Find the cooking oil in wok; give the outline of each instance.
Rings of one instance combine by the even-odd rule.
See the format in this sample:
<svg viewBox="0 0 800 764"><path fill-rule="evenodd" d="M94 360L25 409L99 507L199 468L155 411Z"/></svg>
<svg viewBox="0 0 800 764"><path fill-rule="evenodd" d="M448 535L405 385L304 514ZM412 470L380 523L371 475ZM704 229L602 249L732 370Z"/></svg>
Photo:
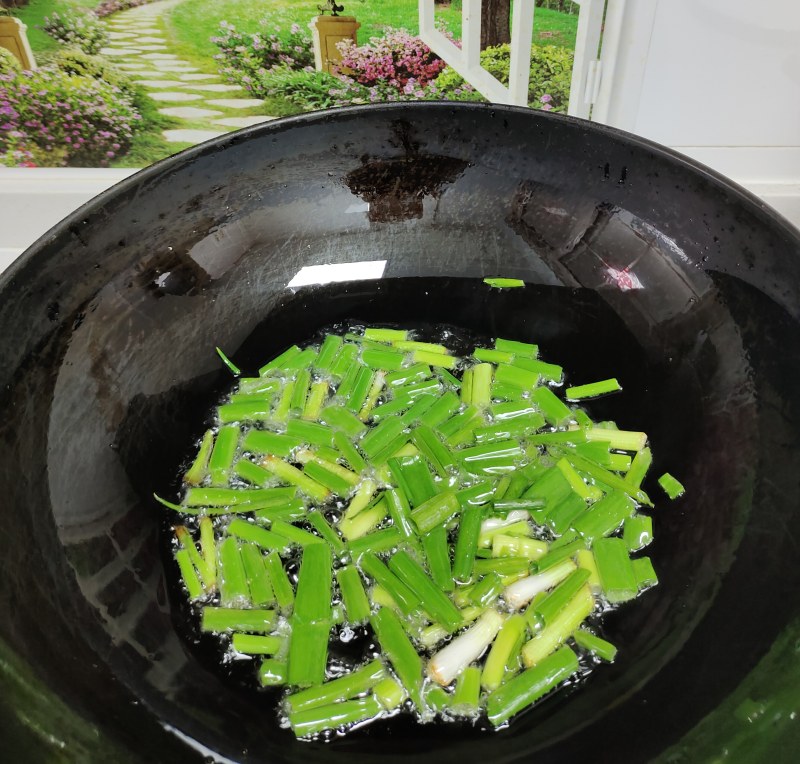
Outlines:
<svg viewBox="0 0 800 764"><path fill-rule="evenodd" d="M225 349L246 376L254 375L262 364L292 344L305 345L319 342L328 331L341 331L343 327L384 326L413 329L415 339L446 344L456 355L467 355L475 345L489 347L496 336L539 345L541 358L563 365L568 374L567 384L616 377L622 382L624 395L598 399L587 407L594 421L613 420L623 429L634 429L657 433L663 426L663 413L646 406L647 399L661 394L662 370L649 360L640 342L596 291L538 286L499 290L475 279L389 279L328 285L287 292L279 307L263 320L233 354ZM200 634L196 614L183 603L178 607L183 616L180 628L192 645L201 663L222 675L246 693L267 694L278 704L282 690L257 688L253 658L232 657L227 636ZM339 624L331 632L327 678L334 678L381 654L369 627L352 628ZM463 727L490 728L482 719L443 715ZM291 581L296 584L300 553L284 560ZM578 678L568 682L572 688L592 673L595 664L587 659ZM611 636L624 650L625 634ZM223 396L231 387L229 379L218 388ZM198 422L209 421L208 412L198 412ZM406 724L401 719L388 719L386 725ZM180 599L183 594L173 585L173 595ZM325 740L335 734L322 733ZM418 722L430 720L417 715Z"/></svg>

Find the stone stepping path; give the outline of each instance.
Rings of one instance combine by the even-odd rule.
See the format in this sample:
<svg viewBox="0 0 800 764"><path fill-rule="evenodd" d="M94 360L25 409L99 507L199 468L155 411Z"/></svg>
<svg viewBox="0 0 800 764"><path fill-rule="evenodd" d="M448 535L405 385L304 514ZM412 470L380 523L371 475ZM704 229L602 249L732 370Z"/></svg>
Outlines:
<svg viewBox="0 0 800 764"><path fill-rule="evenodd" d="M249 97L240 87L223 82L218 74L205 72L173 52L168 35L161 27L162 16L183 0L161 0L153 3L119 12L105 20L110 42L99 52L114 59L115 64L136 78L137 83L146 89L150 98L157 104L159 113L186 124L177 128L163 131L163 138L169 142L195 144L220 136L232 130L251 126L272 120L271 116L260 114L236 116L237 111L256 109L264 104L262 100Z"/></svg>

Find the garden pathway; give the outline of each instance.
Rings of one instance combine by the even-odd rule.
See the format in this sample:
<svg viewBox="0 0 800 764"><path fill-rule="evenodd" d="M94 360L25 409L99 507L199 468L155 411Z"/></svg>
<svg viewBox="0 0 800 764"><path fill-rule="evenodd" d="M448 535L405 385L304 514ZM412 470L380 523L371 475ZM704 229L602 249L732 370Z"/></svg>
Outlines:
<svg viewBox="0 0 800 764"><path fill-rule="evenodd" d="M154 3L137 7L114 14L105 20L111 42L100 52L110 58L146 90L150 98L157 103L159 112L178 121L181 126L175 129L165 130L162 135L169 142L195 144L216 137L232 130L257 124L275 118L257 112L263 101L248 97L238 86L223 83L218 75L204 72L176 54L164 29L163 14L183 0L160 0Z"/></svg>

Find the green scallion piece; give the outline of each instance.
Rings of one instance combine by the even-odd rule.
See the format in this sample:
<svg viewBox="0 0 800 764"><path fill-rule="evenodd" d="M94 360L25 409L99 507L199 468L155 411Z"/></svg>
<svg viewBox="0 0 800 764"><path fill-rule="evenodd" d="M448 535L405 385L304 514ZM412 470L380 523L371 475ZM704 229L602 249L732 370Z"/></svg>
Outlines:
<svg viewBox="0 0 800 764"><path fill-rule="evenodd" d="M484 608L492 605L502 592L504 587L502 579L496 572L492 572L481 578L472 588L468 597L469 602L479 607Z"/></svg>
<svg viewBox="0 0 800 764"><path fill-rule="evenodd" d="M658 483L670 499L675 499L682 495L685 491L684 487L678 480L668 473L665 473L658 478Z"/></svg>
<svg viewBox="0 0 800 764"><path fill-rule="evenodd" d="M503 363L510 364L514 357L513 353L496 349L482 348L476 348L473 352L473 357L481 362L494 363L494 364Z"/></svg>
<svg viewBox="0 0 800 764"><path fill-rule="evenodd" d="M284 537L293 544L306 548L311 545L324 545L323 539L290 523L280 520L274 520L271 524L271 529L274 533Z"/></svg>
<svg viewBox="0 0 800 764"><path fill-rule="evenodd" d="M219 584L221 605L226 606L249 604L250 598L246 575L237 539L231 536L222 540L218 547Z"/></svg>
<svg viewBox="0 0 800 764"><path fill-rule="evenodd" d="M365 401L373 381L374 373L370 368L363 366L358 369L351 388L346 396L340 392L345 398L345 407L354 413L360 410Z"/></svg>
<svg viewBox="0 0 800 764"><path fill-rule="evenodd" d="M362 571L387 591L403 613L408 616L420 605L420 597L391 570L371 552L365 552L358 560L358 564Z"/></svg>
<svg viewBox="0 0 800 764"><path fill-rule="evenodd" d="M188 551L185 547L176 551L174 555L175 559L178 564L184 584L191 600L197 599L202 596L204 591L203 585L193 564Z"/></svg>
<svg viewBox="0 0 800 764"><path fill-rule="evenodd" d="M453 391L449 390L441 395L436 401L419 419L420 424L432 428L436 428L455 414L461 405L458 397Z"/></svg>
<svg viewBox="0 0 800 764"><path fill-rule="evenodd" d="M283 520L287 522L294 522L304 519L306 515L306 508L302 499L291 499L280 504L267 506L261 509L254 509L253 514L254 518L259 522L270 523L276 520Z"/></svg>
<svg viewBox="0 0 800 764"><path fill-rule="evenodd" d="M348 541L348 548L353 559L357 559L366 552L370 552L377 554L388 551L396 547L403 539L402 534L398 528L393 526L384 528Z"/></svg>
<svg viewBox="0 0 800 764"><path fill-rule="evenodd" d="M511 278L489 277L482 280L491 287L500 289L524 287L525 283L524 280Z"/></svg>
<svg viewBox="0 0 800 764"><path fill-rule="evenodd" d="M538 345L517 341L500 338L497 338L494 343L495 349L510 352L517 356L531 358L538 358Z"/></svg>
<svg viewBox="0 0 800 764"><path fill-rule="evenodd" d="M356 514L351 516L345 515L341 520L339 524L339 529L343 536L350 542L368 534L385 519L388 509L386 501L382 497L370 506Z"/></svg>
<svg viewBox="0 0 800 764"><path fill-rule="evenodd" d="M631 561L634 575L639 591L654 586L659 582L651 561L649 557L642 557Z"/></svg>
<svg viewBox="0 0 800 764"><path fill-rule="evenodd" d="M226 425L219 428L209 460L209 470L212 485L222 486L227 484L238 446L240 431L239 427L234 425Z"/></svg>
<svg viewBox="0 0 800 764"><path fill-rule="evenodd" d="M416 423L425 412L434 404L437 398L434 394L424 394L415 398L413 404L399 417L406 427L409 427Z"/></svg>
<svg viewBox="0 0 800 764"><path fill-rule="evenodd" d="M370 695L363 698L354 699L323 706L317 706L294 713L290 713L288 717L291 728L297 737L312 736L324 731L338 728L347 725L374 719L380 716L383 711L383 707L376 697Z"/></svg>
<svg viewBox="0 0 800 764"><path fill-rule="evenodd" d="M593 552L604 594L607 600L612 603L624 602L634 598L638 593L637 581L625 542L620 538L613 537L598 539L594 542Z"/></svg>
<svg viewBox="0 0 800 764"><path fill-rule="evenodd" d="M265 565L264 558L258 546L254 544L242 544L240 550L252 603L258 607L274 603L274 594L270 578ZM240 627L236 630L251 631L254 630Z"/></svg>
<svg viewBox="0 0 800 764"><path fill-rule="evenodd" d="M402 367L405 357L404 351L396 351L388 348L384 349L371 349L365 348L361 354L361 359L364 364L372 369L377 370L381 369L386 370L398 370Z"/></svg>
<svg viewBox="0 0 800 764"><path fill-rule="evenodd" d="M652 519L649 515L635 514L625 518L623 529L623 539L627 547L630 552L638 551L648 545L653 539L653 532Z"/></svg>
<svg viewBox="0 0 800 764"><path fill-rule="evenodd" d="M539 387L531 392L531 399L536 405L544 416L548 423L554 426L559 426L565 423L571 416L571 409L562 401L547 387Z"/></svg>
<svg viewBox="0 0 800 764"><path fill-rule="evenodd" d="M286 684L288 679L288 668L285 661L273 658L267 658L262 661L259 668L259 682L262 687L271 686L281 686Z"/></svg>
<svg viewBox="0 0 800 764"><path fill-rule="evenodd" d="M640 487L652 463L652 454L650 449L645 447L635 454L625 477L626 482L637 489Z"/></svg>
<svg viewBox="0 0 800 764"><path fill-rule="evenodd" d="M500 384L505 384L523 390L533 390L539 382L539 374L534 372L523 369L515 365L501 363L496 367L495 374L495 381Z"/></svg>
<svg viewBox="0 0 800 764"><path fill-rule="evenodd" d="M350 438L356 438L362 434L367 430L367 426L351 411L343 407L335 405L328 405L320 413L320 420L336 431L340 431Z"/></svg>
<svg viewBox="0 0 800 764"><path fill-rule="evenodd" d="M389 559L389 569L412 590L420 602L420 606L430 617L434 621L444 626L447 631L451 633L457 630L461 625L462 620L460 612L449 598L434 582L425 572L404 550L400 550Z"/></svg>
<svg viewBox="0 0 800 764"><path fill-rule="evenodd" d="M312 460L305 464L302 471L306 475L335 494L341 497L347 497L352 489L353 485L350 481L344 478L340 475L328 469L319 462Z"/></svg>
<svg viewBox="0 0 800 764"><path fill-rule="evenodd" d="M573 638L578 646L594 654L599 658L607 662L614 662L617 652L617 648L609 642L601 638L584 628L580 628L573 634Z"/></svg>
<svg viewBox="0 0 800 764"><path fill-rule="evenodd" d="M229 524L227 530L229 534L242 540L251 542L267 550L287 551L290 546L290 540L284 536L277 533L241 519L234 519Z"/></svg>
<svg viewBox="0 0 800 764"><path fill-rule="evenodd" d="M537 665L564 643L593 611L594 607L594 599L588 587L584 585L577 593L560 611L545 628L523 646L522 651L523 662L528 667Z"/></svg>
<svg viewBox="0 0 800 764"><path fill-rule="evenodd" d="M294 601L294 590L277 552L273 551L266 555L265 560L265 565L269 574L278 607L285 612L292 608Z"/></svg>
<svg viewBox="0 0 800 764"><path fill-rule="evenodd" d="M565 454L570 463L577 469L586 473L609 488L620 490L639 502L648 506L653 506L652 502L644 491L635 487L619 476L580 456L573 452L567 450Z"/></svg>
<svg viewBox="0 0 800 764"><path fill-rule="evenodd" d="M553 589L538 601L534 601L526 611L525 616L529 626L534 633L538 633L553 622L556 617L563 609L577 594L587 581L590 575L588 570L578 568L571 573Z"/></svg>
<svg viewBox="0 0 800 764"><path fill-rule="evenodd" d="M461 505L455 493L451 491L445 491L428 500L411 512L411 518L420 534L426 534L438 525L442 525L448 521L461 510Z"/></svg>
<svg viewBox="0 0 800 764"><path fill-rule="evenodd" d="M323 502L328 499L330 492L327 488L311 478L300 470L276 457L266 456L262 462L262 466L281 480L296 486L302 491L316 501Z"/></svg>
<svg viewBox="0 0 800 764"><path fill-rule="evenodd" d="M232 646L235 651L243 654L258 655L274 655L280 652L284 645L285 638L278 636L269 636L237 633L232 634Z"/></svg>
<svg viewBox="0 0 800 764"><path fill-rule="evenodd" d="M413 363L417 363L426 364L436 368L453 369L457 364L459 359L451 355L439 352L434 352L423 349L417 349L412 352L412 359Z"/></svg>
<svg viewBox="0 0 800 764"><path fill-rule="evenodd" d="M287 420L294 395L295 379L286 380L272 414L272 419L278 422L283 422Z"/></svg>
<svg viewBox="0 0 800 764"><path fill-rule="evenodd" d="M246 459L240 459L233 465L233 473L236 477L246 481L257 487L262 487L274 477L261 467Z"/></svg>
<svg viewBox="0 0 800 764"><path fill-rule="evenodd" d="M207 430L202 439L196 456L191 465L184 475L184 482L189 485L199 485L204 479L208 471L208 462L214 443L214 434L212 430Z"/></svg>
<svg viewBox="0 0 800 764"><path fill-rule="evenodd" d="M299 370L295 378L291 401L290 402L290 410L296 412L301 415L305 407L308 393L311 382L311 373L309 368ZM299 420L292 420L293 423Z"/></svg>
<svg viewBox="0 0 800 764"><path fill-rule="evenodd" d="M336 355L330 366L330 370L333 376L340 379L343 378L348 371L358 365L357 358L359 350L357 345L350 343L344 343Z"/></svg>
<svg viewBox="0 0 800 764"><path fill-rule="evenodd" d="M364 589L360 574L355 566L349 565L336 570L336 576L346 611L348 623L357 624L364 622L369 618L371 610L370 604Z"/></svg>
<svg viewBox="0 0 800 764"><path fill-rule="evenodd" d="M302 444L303 439L264 430L249 430L242 440L242 450L252 453L267 454L284 457L288 457L295 448Z"/></svg>
<svg viewBox="0 0 800 764"><path fill-rule="evenodd" d="M260 376L265 376L266 374L274 369L283 369L288 362L300 355L301 351L299 347L295 345L293 345L277 356L272 360L260 368L258 372Z"/></svg>
<svg viewBox="0 0 800 764"><path fill-rule="evenodd" d="M238 422L267 422L271 417L272 399L259 396L246 396L220 406L217 411L219 421L223 424L228 424Z"/></svg>
<svg viewBox="0 0 800 764"><path fill-rule="evenodd" d="M419 707L422 681L422 660L417 651L407 636L397 615L386 607L381 607L370 619L370 623L379 643L405 690Z"/></svg>
<svg viewBox="0 0 800 764"><path fill-rule="evenodd" d="M287 372L297 372L308 371L315 362L318 354L312 347L307 347L298 354L294 355L282 364L282 369Z"/></svg>
<svg viewBox="0 0 800 764"><path fill-rule="evenodd" d="M319 534L322 539L327 542L335 554L340 557L346 553L347 547L334 528L327 521L319 510L309 511L306 517L308 522Z"/></svg>
<svg viewBox="0 0 800 764"><path fill-rule="evenodd" d="M463 583L469 583L472 579L475 560L483 512L480 506L470 506L463 510L459 524L457 541L455 549L453 567L453 576L456 582Z"/></svg>
<svg viewBox="0 0 800 764"><path fill-rule="evenodd" d="M496 571L500 576L506 576L529 572L531 565L531 561L523 557L506 557L502 558L496 558L476 559L474 569L476 575L485 575Z"/></svg>
<svg viewBox="0 0 800 764"><path fill-rule="evenodd" d="M316 370L325 371L330 369L343 344L343 340L341 336L328 333L322 343L315 363Z"/></svg>
<svg viewBox="0 0 800 764"><path fill-rule="evenodd" d="M291 619L292 632L289 645L287 678L288 684L302 687L321 684L324 680L327 662L330 632L332 624L332 620L309 621L294 614ZM327 549L326 545L318 547Z"/></svg>
<svg viewBox="0 0 800 764"><path fill-rule="evenodd" d="M277 616L275 611L266 609L241 609L206 606L202 608L201 629L208 632L235 631L263 633L272 631L277 624Z"/></svg>
<svg viewBox="0 0 800 764"><path fill-rule="evenodd" d="M519 614L513 614L506 619L494 641L484 664L481 680L481 684L485 690L492 692L501 686L512 659L517 657L521 648L527 628L525 618Z"/></svg>
<svg viewBox="0 0 800 764"><path fill-rule="evenodd" d="M364 331L364 338L368 340L373 340L377 342L393 343L399 341L406 341L410 338L408 330L404 330L375 327L367 327Z"/></svg>
<svg viewBox="0 0 800 764"><path fill-rule="evenodd" d="M616 378L611 378L591 383L570 387L565 390L565 396L568 401L575 401L595 397L622 390L622 388Z"/></svg>
<svg viewBox="0 0 800 764"><path fill-rule="evenodd" d="M353 362L344 372L336 392L338 397L344 401L348 400L353 390L360 373L364 368L360 362Z"/></svg>
<svg viewBox="0 0 800 764"><path fill-rule="evenodd" d="M563 647L545 658L537 665L524 671L491 693L487 701L487 712L490 722L495 726L500 726L516 714L534 703L579 671L578 658L569 647Z"/></svg>
<svg viewBox="0 0 800 764"><path fill-rule="evenodd" d="M241 370L227 357L220 347L216 347L215 349L220 358L225 365L231 372L234 376L238 376L241 374Z"/></svg>
<svg viewBox="0 0 800 764"><path fill-rule="evenodd" d="M425 425L420 424L411 432L411 439L441 478L447 478L451 470L456 466L458 462L454 454L446 448L432 429Z"/></svg>
<svg viewBox="0 0 800 764"><path fill-rule="evenodd" d="M481 670L478 666L473 665L465 668L456 680L456 685L451 699L450 708L451 713L470 716L475 714L479 711Z"/></svg>
<svg viewBox="0 0 800 764"><path fill-rule="evenodd" d="M387 677L388 673L383 663L379 660L373 660L363 666L349 673L324 683L318 686L287 695L285 701L290 714L304 710L349 700L372 689L376 684Z"/></svg>
<svg viewBox="0 0 800 764"><path fill-rule="evenodd" d="M452 574L448 541L448 534L444 525L438 525L422 537L422 544L424 552L433 581L442 591L451 592L455 588Z"/></svg>
<svg viewBox="0 0 800 764"><path fill-rule="evenodd" d="M360 442L361 451L368 457L374 459L380 451L388 445L404 431L405 427L403 422L396 418L393 418L383 421L368 432Z"/></svg>

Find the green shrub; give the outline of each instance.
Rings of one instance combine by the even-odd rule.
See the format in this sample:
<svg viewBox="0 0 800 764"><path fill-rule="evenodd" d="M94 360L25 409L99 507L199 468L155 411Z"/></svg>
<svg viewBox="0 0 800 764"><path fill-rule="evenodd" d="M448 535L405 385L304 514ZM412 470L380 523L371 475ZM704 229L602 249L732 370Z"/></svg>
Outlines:
<svg viewBox="0 0 800 764"><path fill-rule="evenodd" d="M140 92L133 80L106 58L102 56L89 54L77 47L67 46L57 52L51 60L53 64L66 73L91 78L105 82L111 86L116 87L134 101L138 99Z"/></svg>
<svg viewBox="0 0 800 764"><path fill-rule="evenodd" d="M118 89L100 80L66 73L52 66L12 75L0 75L0 113L3 117L0 127L0 164L18 164L30 162L45 166L104 166L127 149L140 116L129 98Z"/></svg>
<svg viewBox="0 0 800 764"><path fill-rule="evenodd" d="M15 73L21 71L21 65L18 59L8 50L6 48L0 47L0 74Z"/></svg>
<svg viewBox="0 0 800 764"><path fill-rule="evenodd" d="M337 105L341 99L334 93L346 85L340 79L325 72L298 70L286 65L279 65L263 71L257 76L255 89L262 96L277 96L288 100L305 111L330 108ZM356 86L353 100L357 99L363 88Z"/></svg>
<svg viewBox="0 0 800 764"><path fill-rule="evenodd" d="M558 112L566 112L568 105L573 63L573 51L559 46L545 45L534 45L532 48L528 103L532 106ZM452 100L484 100L449 66L437 78L434 83L441 97ZM481 62L484 68L504 84L508 85L510 65L510 45L502 45L488 48L481 53Z"/></svg>
<svg viewBox="0 0 800 764"><path fill-rule="evenodd" d="M89 12L72 14L68 13L60 14L54 13L49 17L45 17L42 29L50 36L63 43L76 46L88 54L97 54L108 42L108 36L106 30L96 16Z"/></svg>

